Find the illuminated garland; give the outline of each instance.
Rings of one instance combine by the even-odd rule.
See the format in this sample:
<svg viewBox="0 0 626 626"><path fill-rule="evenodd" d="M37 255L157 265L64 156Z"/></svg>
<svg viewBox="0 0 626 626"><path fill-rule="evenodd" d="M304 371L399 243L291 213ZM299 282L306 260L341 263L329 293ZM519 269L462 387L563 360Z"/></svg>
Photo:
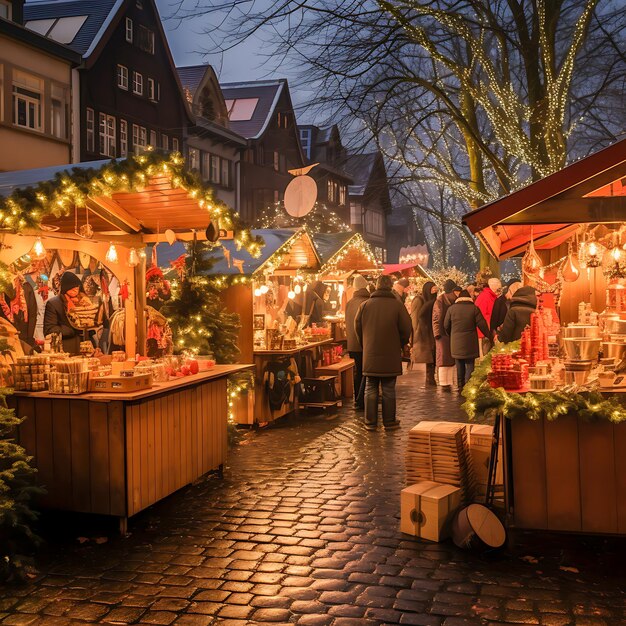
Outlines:
<svg viewBox="0 0 626 626"><path fill-rule="evenodd" d="M258 217L256 224L256 228L264 229L271 228L289 228L305 226L309 232L316 234L321 233L328 234L340 232L347 232L351 231L350 226L343 221L336 213L329 209L324 205L316 202L312 210L304 216L299 218L289 215L284 208L282 201L265 208Z"/></svg>
<svg viewBox="0 0 626 626"><path fill-rule="evenodd" d="M353 250L358 250L362 255L366 257L371 266L366 269L380 269L379 263L371 249L370 245L365 241L360 233L357 233L346 242L340 250L325 263L322 269L322 273L330 273L335 271L339 265L347 256Z"/></svg>
<svg viewBox="0 0 626 626"><path fill-rule="evenodd" d="M491 369L492 354L510 353L520 350L520 341L496 346L477 366L461 394L467 399L462 406L471 420L486 421L493 420L498 413L509 419L520 418L535 420L544 418L552 421L569 414L576 415L589 420L604 419L614 423L626 422L626 406L622 405L617 396L606 397L596 391L575 392L563 390L546 393L537 393L527 392L523 394L508 392L502 388L492 388L486 378Z"/></svg>
<svg viewBox="0 0 626 626"><path fill-rule="evenodd" d="M296 241L303 236L303 234L311 236L305 226L296 232L286 241L264 262L253 272L257 275L263 273L271 274L280 266ZM298 271L307 271L303 268Z"/></svg>
<svg viewBox="0 0 626 626"><path fill-rule="evenodd" d="M252 370L246 370L232 375L227 378L228 414L228 418L231 423L235 423L235 412L234 408L235 402L240 396L248 394L254 388L255 382L254 374Z"/></svg>
<svg viewBox="0 0 626 626"><path fill-rule="evenodd" d="M124 160L112 161L100 167L82 169L76 168L56 174L52 180L41 182L32 187L18 189L6 199L0 197L0 228L18 232L30 228L40 228L42 219L48 216L62 217L69 214L74 207L85 207L89 197L109 197L116 193L140 192L152 177L168 175L174 188L184 189L191 198L197 199L198 206L206 210L209 218L218 222L221 228L235 231L234 240L237 248L245 248L253 257L258 257L263 243L261 239L252 235L249 229L244 226L238 214L216 198L211 187L205 185L197 175L184 169L184 159L180 153L166 153L155 151L150 148L144 153Z"/></svg>

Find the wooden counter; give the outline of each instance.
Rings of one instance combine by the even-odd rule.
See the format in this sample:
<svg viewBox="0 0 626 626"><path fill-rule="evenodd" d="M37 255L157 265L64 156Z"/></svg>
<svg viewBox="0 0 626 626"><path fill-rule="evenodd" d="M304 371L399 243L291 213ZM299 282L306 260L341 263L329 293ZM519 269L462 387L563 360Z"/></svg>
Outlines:
<svg viewBox="0 0 626 626"><path fill-rule="evenodd" d="M115 516L120 517L120 529L125 531L128 518L212 470L220 471L226 458L228 409L227 375L249 369L251 365L219 365L210 371L155 385L152 389L120 394L89 393L80 395L53 395L46 392L17 392L8 399L17 416L27 416L19 429L19 441L34 458L40 482L48 490L41 502L42 507Z"/></svg>

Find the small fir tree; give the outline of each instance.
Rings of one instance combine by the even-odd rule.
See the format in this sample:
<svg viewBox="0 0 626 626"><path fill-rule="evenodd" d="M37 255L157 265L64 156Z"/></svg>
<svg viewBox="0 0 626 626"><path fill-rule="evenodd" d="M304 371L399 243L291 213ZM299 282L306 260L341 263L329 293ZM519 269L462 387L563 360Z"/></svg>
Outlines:
<svg viewBox="0 0 626 626"><path fill-rule="evenodd" d="M226 310L220 298L220 289L211 274L211 270L215 262L210 255L211 244L192 242L180 271L179 283L172 299L164 305L161 311L167 318L172 330L175 353L207 354L212 353L218 363L234 363L239 355L238 341L239 316Z"/></svg>
<svg viewBox="0 0 626 626"><path fill-rule="evenodd" d="M10 390L0 388L0 581L10 582L23 580L26 570L25 566L29 560L28 556L41 541L32 531L31 525L37 518L37 514L31 507L32 498L44 491L36 485L35 477L37 471L29 464L32 458L27 455L25 449L16 443L13 438L18 426L25 419L16 417L14 411L7 406L6 397Z"/></svg>

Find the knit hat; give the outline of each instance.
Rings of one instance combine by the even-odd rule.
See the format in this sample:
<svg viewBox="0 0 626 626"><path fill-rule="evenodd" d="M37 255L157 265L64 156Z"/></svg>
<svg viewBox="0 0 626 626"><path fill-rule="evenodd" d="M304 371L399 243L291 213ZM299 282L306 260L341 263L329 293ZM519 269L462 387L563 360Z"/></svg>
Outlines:
<svg viewBox="0 0 626 626"><path fill-rule="evenodd" d="M357 274L354 279L353 284L354 289L357 290L363 289L367 289L368 283L366 279L361 275Z"/></svg>
<svg viewBox="0 0 626 626"><path fill-rule="evenodd" d="M445 293L447 294L451 293L455 291L459 291L461 290L459 286L451 279L447 279L444 283L443 288Z"/></svg>
<svg viewBox="0 0 626 626"><path fill-rule="evenodd" d="M72 289L77 287L81 288L82 286L81 280L71 271L67 271L62 274L60 282L60 292L63 294Z"/></svg>
<svg viewBox="0 0 626 626"><path fill-rule="evenodd" d="M463 289L460 293L459 298L469 298L471 297L469 292L465 289Z"/></svg>

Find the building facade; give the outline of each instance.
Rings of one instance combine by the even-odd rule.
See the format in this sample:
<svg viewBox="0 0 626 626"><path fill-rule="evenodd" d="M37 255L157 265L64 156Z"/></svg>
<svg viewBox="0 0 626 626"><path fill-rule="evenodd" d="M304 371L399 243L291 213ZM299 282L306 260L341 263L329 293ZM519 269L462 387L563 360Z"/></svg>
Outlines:
<svg viewBox="0 0 626 626"><path fill-rule="evenodd" d="M121 157L144 149L148 145L169 150L182 150L185 128L191 121L161 22L154 0L71 0L67 2L45 2L27 3L24 7L25 27L68 46L81 55L80 86L76 126L79 130L74 147L74 161L85 161Z"/></svg>
<svg viewBox="0 0 626 626"><path fill-rule="evenodd" d="M242 155L247 147L247 140L230 129L227 109L221 89L214 71L209 64L177 68L184 94L195 118L195 124L188 127L185 142L185 153L189 167L197 171L206 182L212 185L216 192L217 197L239 213L241 202L241 173L240 168Z"/></svg>
<svg viewBox="0 0 626 626"><path fill-rule="evenodd" d="M284 199L285 188L293 178L288 170L301 168L306 164L299 140L297 127L287 81L282 79L274 81L261 81L221 84L231 129L248 140L241 164L241 192L240 213L247 222L254 223L263 210Z"/></svg>
<svg viewBox="0 0 626 626"><path fill-rule="evenodd" d="M72 69L80 63L80 56L65 46L24 28L23 23L23 0L0 0L0 171L18 170L70 163L72 134L71 121L72 91Z"/></svg>

